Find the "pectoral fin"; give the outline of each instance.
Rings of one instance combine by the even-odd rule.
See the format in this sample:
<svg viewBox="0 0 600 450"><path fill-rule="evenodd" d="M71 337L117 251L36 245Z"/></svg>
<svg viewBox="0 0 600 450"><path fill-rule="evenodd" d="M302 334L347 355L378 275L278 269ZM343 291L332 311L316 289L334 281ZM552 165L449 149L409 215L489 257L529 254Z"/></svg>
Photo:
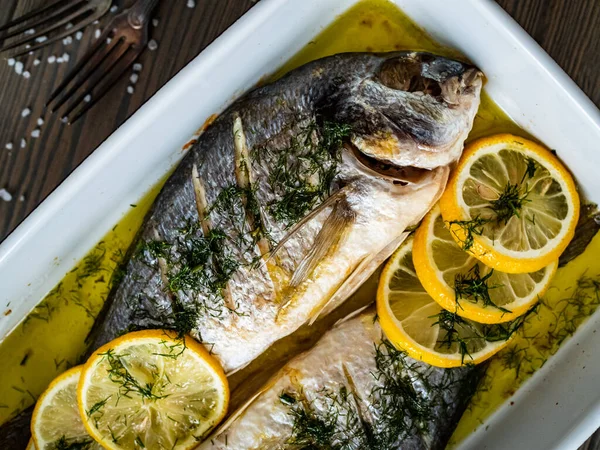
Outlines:
<svg viewBox="0 0 600 450"><path fill-rule="evenodd" d="M355 215L349 206L346 201L339 201L334 206L332 212L326 220L316 237L312 247L298 265L293 274L289 286L295 288L307 280L319 263L331 249L337 246L349 224L353 222Z"/></svg>
<svg viewBox="0 0 600 450"><path fill-rule="evenodd" d="M327 314L356 291L377 268L381 264L397 249L410 233L402 233L382 250L370 257L363 259L340 286L327 302L326 302L313 314L309 323L312 325L322 314Z"/></svg>

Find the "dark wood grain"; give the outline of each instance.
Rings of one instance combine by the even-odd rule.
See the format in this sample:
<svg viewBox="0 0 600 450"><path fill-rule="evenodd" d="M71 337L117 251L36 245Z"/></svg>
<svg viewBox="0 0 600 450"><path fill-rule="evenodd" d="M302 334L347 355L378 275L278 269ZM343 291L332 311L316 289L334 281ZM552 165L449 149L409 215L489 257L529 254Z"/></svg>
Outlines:
<svg viewBox="0 0 600 450"><path fill-rule="evenodd" d="M196 7L191 9L186 6L187 0L164 0L160 5L156 15L159 20L158 26L152 29L152 37L158 41L159 47L155 52L146 51L139 60L144 66L132 95L125 93L129 82L125 79L87 115L73 126L64 126L55 116L46 118L39 138L35 139L30 136L48 95L91 42L95 29L107 23L111 15L106 16L100 25L88 27L83 39L66 46L60 43L28 57L23 62L32 75L28 80L19 75L4 60L0 61L0 188L6 188L14 197L11 202L0 201L0 240L1 242L72 170L165 83L212 41L253 5L253 0L196 0ZM571 76L596 104L600 104L600 0L497 0ZM1 0L0 24L49 0ZM70 63L48 64L46 59L51 55L61 55L66 52L70 55ZM587 449L597 448L600 437L596 436L595 440L588 442ZM31 108L32 114L26 118L20 117L24 108ZM32 66L35 57L43 60L39 66ZM23 149L19 142L23 137L28 141ZM4 145L13 142L13 149L9 151Z"/></svg>
<svg viewBox="0 0 600 450"><path fill-rule="evenodd" d="M81 120L71 126L63 125L56 115L47 117L39 138L33 139L30 134L37 126L36 122L43 110L43 106L49 95L78 57L82 56L93 39L94 31L107 23L112 14L107 14L98 26L89 26L80 42L76 40L68 46L58 43L22 60L32 75L28 80L16 74L13 67L9 67L4 57L0 58L0 189L5 188L14 196L11 202L0 201L0 242L104 140L162 86L255 3L250 0L197 0L195 8L188 8L185 0L166 0L161 2L157 10L158 26L151 28L152 37L159 43L156 52L147 50L139 57L143 67L133 95L126 92L129 81L126 77ZM0 23L4 22L50 0L1 0ZM69 63L48 64L47 59L50 55L61 55L66 52L70 55ZM26 108L32 109L31 115L23 119L21 112ZM22 137L28 141L24 149L19 146ZM37 57L43 62L37 66L32 65ZM13 150L6 149L5 145L11 141Z"/></svg>

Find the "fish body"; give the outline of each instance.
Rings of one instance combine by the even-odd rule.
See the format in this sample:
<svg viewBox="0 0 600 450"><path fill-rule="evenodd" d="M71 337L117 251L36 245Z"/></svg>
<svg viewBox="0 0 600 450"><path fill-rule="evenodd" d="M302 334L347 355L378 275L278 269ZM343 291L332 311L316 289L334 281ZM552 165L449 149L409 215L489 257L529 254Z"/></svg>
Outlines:
<svg viewBox="0 0 600 450"><path fill-rule="evenodd" d="M296 449L301 448L346 450L395 449L444 449L479 380L483 370L479 367L448 369L436 368L412 359L394 348L385 338L373 312L367 312L344 321L322 337L314 348L292 360L250 401L197 449L204 450Z"/></svg>
<svg viewBox="0 0 600 450"><path fill-rule="evenodd" d="M425 53L403 52L390 54L342 54L319 60L297 69L278 81L253 91L231 106L208 128L165 185L144 224L121 281L109 297L105 311L94 330L92 348L96 348L128 329L182 327L208 346L228 373L240 369L262 353L269 345L343 302L403 240L407 228L418 223L444 189L450 163L458 158L478 107L482 73L472 66Z"/></svg>

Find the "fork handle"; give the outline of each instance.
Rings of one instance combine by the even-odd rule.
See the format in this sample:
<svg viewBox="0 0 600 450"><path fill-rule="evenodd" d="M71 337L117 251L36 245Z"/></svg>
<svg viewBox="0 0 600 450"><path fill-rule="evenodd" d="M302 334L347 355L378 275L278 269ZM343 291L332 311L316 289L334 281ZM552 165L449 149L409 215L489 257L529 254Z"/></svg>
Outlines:
<svg viewBox="0 0 600 450"><path fill-rule="evenodd" d="M135 4L129 9L128 15L128 19L130 24L133 28L138 29L142 28L146 22L150 19L150 15L157 5L160 0L137 0Z"/></svg>

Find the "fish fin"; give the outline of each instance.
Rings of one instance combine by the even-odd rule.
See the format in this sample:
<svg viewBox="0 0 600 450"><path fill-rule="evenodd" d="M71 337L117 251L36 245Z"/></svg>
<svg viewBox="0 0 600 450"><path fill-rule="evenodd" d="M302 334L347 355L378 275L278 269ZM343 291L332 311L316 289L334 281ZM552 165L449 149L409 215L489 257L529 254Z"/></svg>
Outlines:
<svg viewBox="0 0 600 450"><path fill-rule="evenodd" d="M360 315L366 310L372 307L374 305L372 304L368 304L352 312L351 313L335 322L332 328L334 328Z"/></svg>
<svg viewBox="0 0 600 450"><path fill-rule="evenodd" d="M286 243L290 239L305 225L312 219L327 208L335 204L346 195L350 188L350 184L342 188L333 194L318 206L308 213L307 216L294 225L272 250L266 261L269 262Z"/></svg>
<svg viewBox="0 0 600 450"><path fill-rule="evenodd" d="M289 286L295 288L304 282L308 278L330 249L338 244L346 227L354 220L355 215L346 202L336 202L331 213L325 221L321 229L317 235L313 244L309 251L300 262L292 275Z"/></svg>
<svg viewBox="0 0 600 450"><path fill-rule="evenodd" d="M326 302L313 314L309 323L311 325L322 315L327 312L336 307L338 303L344 300L354 293L363 283L377 268L384 261L391 256L391 255L401 244L405 240L409 233L405 232L400 235L378 253L371 257L362 260L340 286L327 302Z"/></svg>

